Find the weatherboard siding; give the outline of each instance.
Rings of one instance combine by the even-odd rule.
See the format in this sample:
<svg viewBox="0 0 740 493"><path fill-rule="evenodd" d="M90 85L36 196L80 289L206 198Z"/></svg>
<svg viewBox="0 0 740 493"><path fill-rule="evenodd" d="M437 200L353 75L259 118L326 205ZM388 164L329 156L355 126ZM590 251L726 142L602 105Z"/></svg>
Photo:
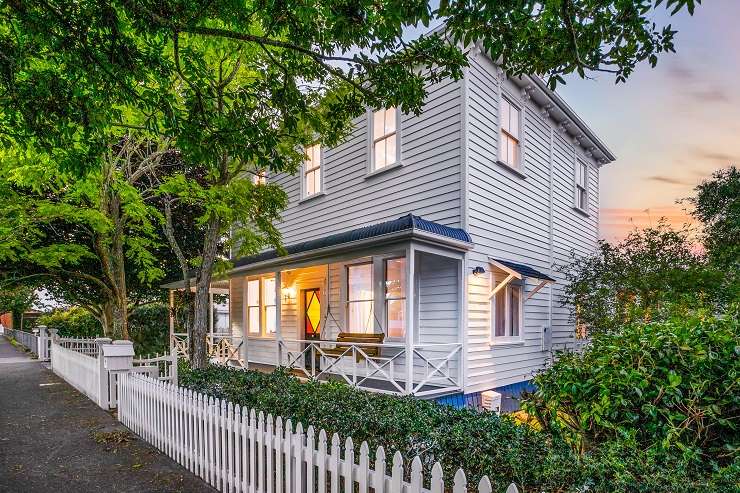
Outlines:
<svg viewBox="0 0 740 493"><path fill-rule="evenodd" d="M571 249L582 255L594 250L598 233L598 169L591 160L579 153L585 162L590 162L589 183L589 216L585 217L573 209L576 146L566 140L557 129L557 124L542 114L542 109L522 96L520 91L511 81L498 79L496 66L484 55L472 59L467 75L467 150L468 230L475 245L467 259L467 273L477 266L486 268L486 275L479 277L468 275L468 305L466 393L477 392L530 379L535 371L544 367L550 352L542 350L542 329L552 324L554 348L572 342L573 327L567 308L561 308L558 297L562 291L562 276L550 265L566 263ZM544 288L524 303L523 336L521 342L512 344L491 344L491 312L488 294L492 288L488 258L500 258L529 265L556 278L558 282L552 287ZM522 175L497 162L499 134L499 104L501 92L521 108L522 124ZM526 279L525 295L538 284L538 280ZM552 323L549 317L552 304Z"/></svg>
<svg viewBox="0 0 740 493"><path fill-rule="evenodd" d="M281 185L288 195L289 203L278 226L286 245L393 219L412 213L428 220L455 227L461 227L461 115L460 82L446 81L431 86L422 112L419 116L401 115L401 142L402 166L368 177L369 148L368 127L369 116L365 115L355 120L353 131L338 147L323 150L324 195L301 201L299 174L272 176L271 180Z"/></svg>

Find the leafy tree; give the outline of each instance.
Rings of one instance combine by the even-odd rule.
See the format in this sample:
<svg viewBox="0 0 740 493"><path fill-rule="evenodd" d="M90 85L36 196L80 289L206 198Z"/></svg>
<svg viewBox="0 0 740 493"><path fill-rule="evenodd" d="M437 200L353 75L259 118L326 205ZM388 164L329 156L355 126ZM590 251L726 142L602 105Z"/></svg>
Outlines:
<svg viewBox="0 0 740 493"><path fill-rule="evenodd" d="M10 288L0 288L0 314L5 313L12 313L14 321L27 310L31 308L37 300L37 296L34 290L26 286L18 286Z"/></svg>
<svg viewBox="0 0 740 493"><path fill-rule="evenodd" d="M705 181L695 188L695 196L687 200L693 207L692 214L704 224L702 241L710 261L728 273L730 277L725 287L729 290L734 290L734 296L740 296L740 241L740 170L733 165L715 172L710 180Z"/></svg>
<svg viewBox="0 0 740 493"><path fill-rule="evenodd" d="M702 304L717 304L722 296L721 284L725 273L707 265L691 240L687 230L673 231L662 219L656 227L631 231L623 241L615 245L600 240L596 253L586 256L573 255L571 263L560 268L565 274L567 281L561 301L563 305L570 308L573 317L591 333L619 331L626 324L636 320L649 321L670 316L677 308L676 303L683 302L686 309Z"/></svg>
<svg viewBox="0 0 740 493"><path fill-rule="evenodd" d="M553 86L568 72L613 71L617 80L625 80L636 64L646 59L654 66L660 53L673 50L671 26L658 29L651 23L652 12L665 2L658 0L572 0L557 2L441 2L437 10L426 1L365 3L229 1L196 2L189 0L121 0L104 3L91 1L5 0L0 7L5 22L0 27L0 134L5 144L19 151L44 148L61 170L99 169L113 134L132 127L148 132L152 140L170 138L187 163L204 168L205 181L197 182L182 174L165 181L160 190L177 201L203 209L197 220L205 235L198 255L193 258L178 255L182 269L193 264L195 289L192 356L195 366L204 366L209 283L222 266L216 252L228 246L237 254L253 253L268 245L279 246L280 237L273 225L285 203L285 195L276 185L255 186L250 177L265 170L293 173L303 158L299 148L317 141L333 146L349 131L352 119L371 108L397 106L406 112L419 112L424 102L426 85L445 78L460 78L466 62L462 47L479 40L509 74L542 73ZM404 27L428 24L438 18L447 21L447 30L406 41ZM667 0L664 4L675 11L693 11L695 0Z"/></svg>
<svg viewBox="0 0 740 493"><path fill-rule="evenodd" d="M100 320L108 336L128 339L128 312L138 304L161 298L162 292L153 284L176 266L159 238L159 210L149 202L155 197L150 184L152 174L164 166L162 162L170 151L128 136L110 148L99 170L91 170L78 177L54 168L53 163L38 154L22 162L11 159L0 160L1 174L7 188L0 198L0 238L0 257L5 261L0 271L4 284L42 286L59 300L84 307Z"/></svg>

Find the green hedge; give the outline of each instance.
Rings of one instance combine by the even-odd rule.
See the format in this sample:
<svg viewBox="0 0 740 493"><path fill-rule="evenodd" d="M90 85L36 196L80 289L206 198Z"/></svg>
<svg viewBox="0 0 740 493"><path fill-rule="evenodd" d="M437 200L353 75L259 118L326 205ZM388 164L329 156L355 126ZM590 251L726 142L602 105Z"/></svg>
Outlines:
<svg viewBox="0 0 740 493"><path fill-rule="evenodd" d="M162 302L138 307L133 310L129 317L129 332L137 354L148 355L146 354L164 353L169 351L169 310L167 305ZM103 330L101 324L92 314L82 308L74 307L66 310L56 310L39 318L37 323L57 330L62 337L103 337Z"/></svg>
<svg viewBox="0 0 740 493"><path fill-rule="evenodd" d="M524 405L546 425L587 449L605 442L627 439L633 440L637 447L657 453L678 451L701 467L711 469L729 464L740 455L740 359L737 352L740 347L740 323L735 309L720 318L701 314L654 323L625 325L619 332L594 336L590 347L582 354L563 354L552 367L536 376L534 382L538 391L525 398Z"/></svg>
<svg viewBox="0 0 740 493"><path fill-rule="evenodd" d="M180 384L197 391L223 398L238 404L284 417L345 437L351 436L356 442L367 441L373 451L381 444L390 455L399 449L407 461L419 454L428 472L435 461L440 461L449 481L460 466L465 470L470 484L476 483L483 474L489 475L496 491L504 491L513 480L525 491L561 491L563 486L579 482L576 457L564 442L517 424L509 417L467 409L458 409L415 398L404 398L356 390L342 383L301 382L281 369L270 374L212 366L204 370L191 370L184 364L180 374Z"/></svg>

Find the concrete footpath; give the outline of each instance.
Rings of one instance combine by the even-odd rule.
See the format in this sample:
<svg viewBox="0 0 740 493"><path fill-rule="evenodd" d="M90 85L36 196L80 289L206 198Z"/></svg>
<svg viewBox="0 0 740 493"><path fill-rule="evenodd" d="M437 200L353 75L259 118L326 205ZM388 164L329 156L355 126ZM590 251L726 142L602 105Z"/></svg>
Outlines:
<svg viewBox="0 0 740 493"><path fill-rule="evenodd" d="M31 358L19 348L13 347L4 336L0 336L0 492L20 493L27 492L214 492L212 488L157 450L141 440L123 426L109 413L104 411L51 372L45 364Z"/></svg>

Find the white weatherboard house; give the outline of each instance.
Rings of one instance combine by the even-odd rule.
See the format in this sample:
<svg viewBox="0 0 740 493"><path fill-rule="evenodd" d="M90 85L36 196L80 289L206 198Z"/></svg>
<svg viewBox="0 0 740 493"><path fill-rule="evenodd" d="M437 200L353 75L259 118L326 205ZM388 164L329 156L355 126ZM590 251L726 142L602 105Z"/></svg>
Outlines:
<svg viewBox="0 0 740 493"><path fill-rule="evenodd" d="M536 77L508 78L485 53L472 54L463 80L442 82L429 88L426 104L420 116L406 115L394 109L371 111L356 121L351 135L338 148L311 147L300 174L268 176L287 191L290 203L279 225L288 254L281 257L271 250L252 257L235 259L228 278L214 283L213 292L229 295L229 330L212 334L213 346L244 365L267 370L276 366L290 366L301 376L342 380L369 390L412 395L454 403L479 403L481 392L493 389L516 391L546 364L553 351L575 344L574 324L558 300L564 281L554 266L567 263L572 250L583 255L595 249L599 222L599 170L616 158L564 101Z"/></svg>

